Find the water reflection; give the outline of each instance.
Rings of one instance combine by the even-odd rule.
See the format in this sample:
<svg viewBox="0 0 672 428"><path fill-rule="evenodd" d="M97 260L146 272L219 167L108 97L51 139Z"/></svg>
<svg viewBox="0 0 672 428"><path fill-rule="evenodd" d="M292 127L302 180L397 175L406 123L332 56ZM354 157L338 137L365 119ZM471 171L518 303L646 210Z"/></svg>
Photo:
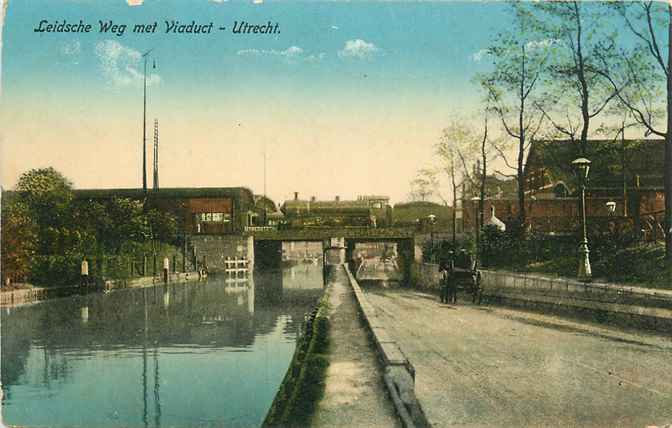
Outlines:
<svg viewBox="0 0 672 428"><path fill-rule="evenodd" d="M9 424L51 426L259 426L291 359L300 323L322 293L322 275L320 266L301 265L285 271L258 272L250 282L228 282L223 278L212 277L205 283L179 284L65 298L13 309L2 316L2 383L4 391L3 412L5 421Z"/></svg>

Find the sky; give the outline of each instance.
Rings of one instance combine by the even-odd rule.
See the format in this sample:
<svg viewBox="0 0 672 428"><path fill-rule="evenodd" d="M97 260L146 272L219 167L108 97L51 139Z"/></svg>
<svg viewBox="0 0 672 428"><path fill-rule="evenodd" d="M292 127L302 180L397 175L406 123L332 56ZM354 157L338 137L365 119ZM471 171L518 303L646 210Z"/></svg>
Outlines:
<svg viewBox="0 0 672 428"><path fill-rule="evenodd" d="M435 164L434 149L444 127L456 116L471 120L477 113L482 94L471 78L487 66L478 59L478 52L485 48L494 34L509 27L513 19L506 3L497 2L243 2L220 0L148 0L131 8L125 0L99 1L10 0L3 29L0 110L0 160L2 188L12 188L22 172L38 167L53 166L71 180L76 188L141 187L143 52L151 49L148 73L147 130L148 182L151 187L153 120L159 119L159 165L161 187L246 186L258 194L264 193L264 152L266 156L266 193L277 202L291 198L295 191L304 197L352 199L361 194L384 194L396 201L406 200L417 169ZM92 24L92 33L46 33L33 31L41 20ZM214 22L213 34L164 34L165 20L179 20L182 24ZM260 25L270 21L279 23L280 34L232 34L230 30L236 20ZM99 19L130 26L123 35L98 33ZM133 24L158 22L156 34L133 34Z"/></svg>

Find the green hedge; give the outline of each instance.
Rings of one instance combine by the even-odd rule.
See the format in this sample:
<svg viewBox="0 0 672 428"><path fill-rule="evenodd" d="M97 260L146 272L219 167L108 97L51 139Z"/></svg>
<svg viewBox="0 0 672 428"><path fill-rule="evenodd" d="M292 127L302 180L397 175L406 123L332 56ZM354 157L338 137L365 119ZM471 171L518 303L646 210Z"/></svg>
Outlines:
<svg viewBox="0 0 672 428"><path fill-rule="evenodd" d="M303 427L309 425L317 404L322 397L324 392L326 372L329 365L328 353L330 344L329 339L328 297L326 294L320 301L316 308L316 314L310 327L299 339L291 363L262 426L267 427Z"/></svg>

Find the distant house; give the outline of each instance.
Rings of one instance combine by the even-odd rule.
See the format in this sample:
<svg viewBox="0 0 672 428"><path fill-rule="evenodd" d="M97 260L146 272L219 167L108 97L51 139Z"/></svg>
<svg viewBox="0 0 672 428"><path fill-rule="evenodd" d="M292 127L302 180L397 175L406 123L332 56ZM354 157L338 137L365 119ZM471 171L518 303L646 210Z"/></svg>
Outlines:
<svg viewBox="0 0 672 428"><path fill-rule="evenodd" d="M515 176L506 176L500 173L496 172L491 174L486 175L485 182L485 199L513 199L517 198L518 185L518 181ZM468 181L464 182L462 191L465 199L468 199L480 196L481 186L481 176L479 162L477 162L472 175L473 181Z"/></svg>
<svg viewBox="0 0 672 428"><path fill-rule="evenodd" d="M587 189L591 197L621 197L629 189L635 189L639 192L662 191L663 187L664 159L664 140L594 140L588 142L586 155L580 156L577 144L570 141L536 141L531 147L525 167L525 184L526 192L539 198L558 198L576 196L578 180L570 162L579 157L586 157L591 161Z"/></svg>

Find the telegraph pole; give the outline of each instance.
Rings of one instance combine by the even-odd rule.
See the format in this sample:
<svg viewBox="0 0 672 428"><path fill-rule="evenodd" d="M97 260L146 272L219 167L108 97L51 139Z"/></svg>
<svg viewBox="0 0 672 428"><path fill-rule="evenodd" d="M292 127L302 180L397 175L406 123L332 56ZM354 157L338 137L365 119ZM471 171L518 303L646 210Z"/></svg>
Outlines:
<svg viewBox="0 0 672 428"><path fill-rule="evenodd" d="M158 123L158 119L154 119L154 142L153 149L154 147L153 154L153 190L158 191L159 189L159 163L158 154L159 142L159 138L158 131L159 133Z"/></svg>

